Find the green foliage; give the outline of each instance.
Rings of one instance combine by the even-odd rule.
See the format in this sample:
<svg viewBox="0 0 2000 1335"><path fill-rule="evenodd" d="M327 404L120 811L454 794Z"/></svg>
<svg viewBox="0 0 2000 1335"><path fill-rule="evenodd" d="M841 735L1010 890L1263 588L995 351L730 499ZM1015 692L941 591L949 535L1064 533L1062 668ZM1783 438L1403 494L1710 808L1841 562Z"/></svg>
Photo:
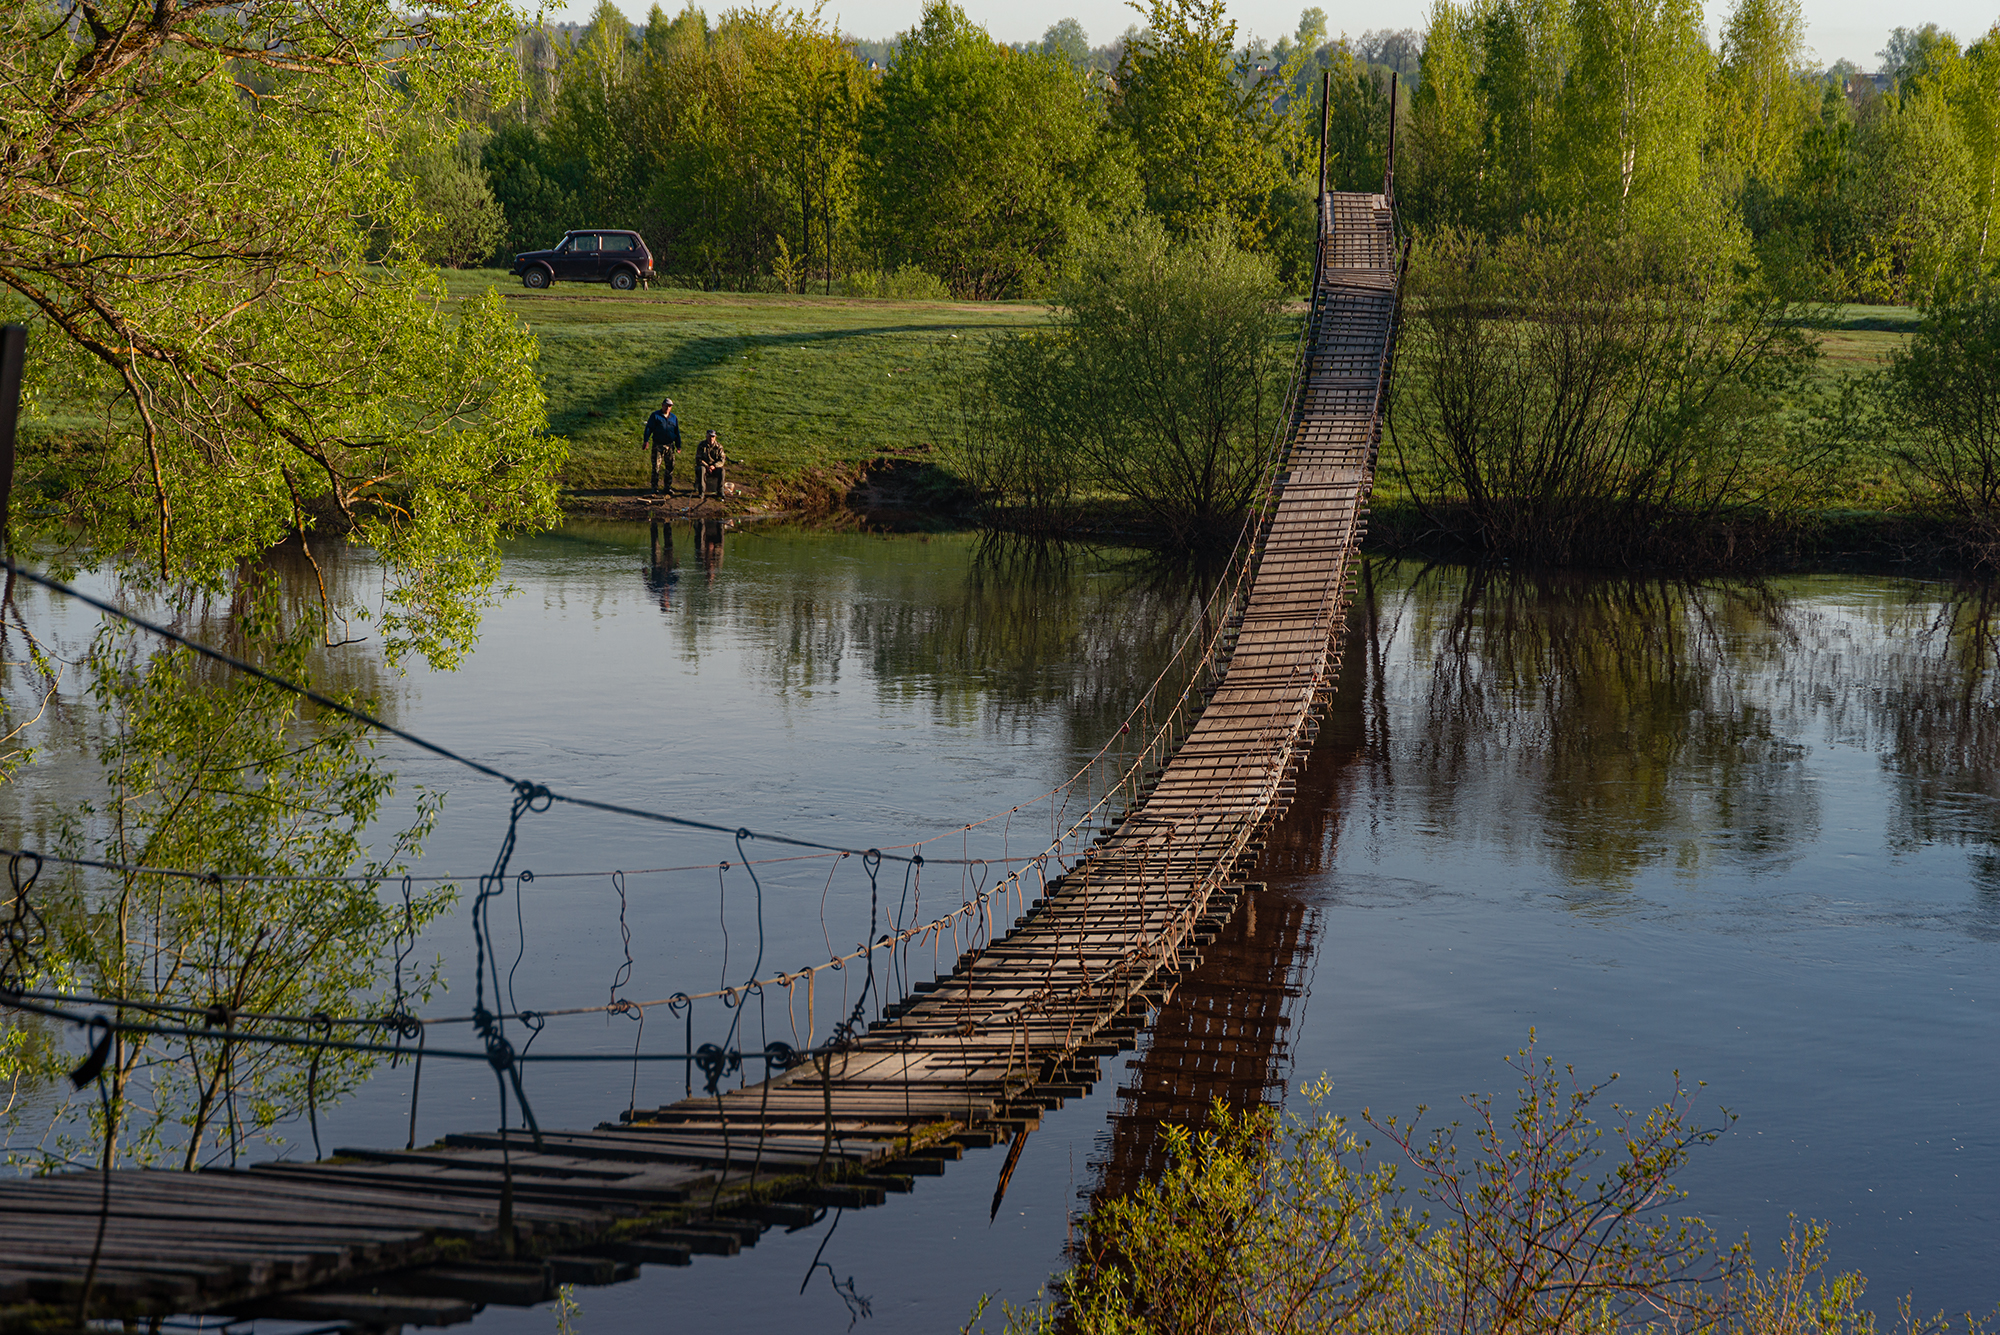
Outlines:
<svg viewBox="0 0 2000 1335"><path fill-rule="evenodd" d="M1204 1130L1167 1126L1170 1168L1128 1196L1094 1203L1070 1269L1056 1279L1056 1300L1002 1310L1006 1335L1304 1335L1613 1335L1697 1330L1729 1335L1875 1335L1877 1320L1858 1306L1867 1282L1857 1273L1828 1274L1826 1227L1794 1220L1776 1268L1759 1272L1745 1242L1724 1250L1702 1219L1677 1212L1687 1197L1672 1182L1694 1153L1722 1134L1695 1121L1697 1091L1679 1079L1669 1099L1646 1112L1603 1103L1617 1076L1591 1085L1537 1053L1532 1034L1509 1064L1519 1081L1511 1109L1489 1095L1467 1096L1465 1119L1425 1134L1417 1123L1362 1114L1400 1163L1371 1162L1369 1145L1326 1107L1333 1086L1325 1079L1302 1088L1306 1109L1287 1115L1263 1107L1237 1112L1218 1101ZM1894 1328L1902 1335L1990 1335L1990 1322L1917 1317L1905 1298ZM963 1330L973 1331L990 1304L982 1298Z"/></svg>
<svg viewBox="0 0 2000 1335"><path fill-rule="evenodd" d="M1436 236L1411 274L1400 386L1390 433L1399 476L1431 518L1484 549L1556 564L1594 558L1660 559L1718 514L1738 510L1791 509L1825 482L1845 436L1813 414L1791 423L1780 412L1802 394L1815 351L1786 300L1745 284L1739 270L1742 243L1724 219L1694 215L1679 235L1598 232L1583 227L1533 224L1519 235L1488 243L1465 231Z"/></svg>
<svg viewBox="0 0 2000 1335"><path fill-rule="evenodd" d="M1040 48L1044 54L1061 59L1073 68L1081 70L1087 67L1090 59L1090 49L1086 33L1079 21L1072 17L1060 20L1046 29Z"/></svg>
<svg viewBox="0 0 2000 1335"><path fill-rule="evenodd" d="M1004 426L1021 443L1013 479L990 484L1042 503L1085 482L1130 500L1177 544L1206 545L1229 542L1259 482L1271 434L1282 411L1290 362L1280 341L1279 289L1270 259L1238 248L1233 223L1221 217L1176 243L1158 222L1144 218L1086 250L1058 293L1053 330L996 343L989 384Z"/></svg>
<svg viewBox="0 0 2000 1335"><path fill-rule="evenodd" d="M785 285L796 288L809 275L829 285L860 253L855 229L857 117L869 91L865 72L819 15L775 6L730 10L714 27L691 5L671 20L656 6L636 41L621 14L608 2L568 45L540 33L523 34L517 55L536 94L500 111L485 161L504 209L509 250L544 248L571 227L624 226L645 233L661 272L699 275L708 286L743 285L778 273L781 240Z"/></svg>
<svg viewBox="0 0 2000 1335"><path fill-rule="evenodd" d="M1420 1245L1420 1224L1401 1208L1394 1167L1368 1167L1362 1146L1343 1120L1322 1108L1332 1088L1324 1081L1303 1090L1313 1112L1286 1118L1270 1107L1235 1113L1218 1101L1207 1126L1196 1134L1177 1124L1166 1127L1170 1168L1130 1196L1099 1204L1087 1219L1081 1255L1060 1288L1077 1330L1087 1335L1143 1331L1160 1335L1202 1332L1330 1330L1350 1327L1395 1289L1398 1262Z"/></svg>
<svg viewBox="0 0 2000 1335"><path fill-rule="evenodd" d="M1857 260L1856 286L1863 296L1894 301L1922 300L1960 262L1964 236L1973 220L1972 160L1945 93L1932 88L1880 99L1873 115L1863 118L1854 142L1858 164L1852 190L1865 239Z"/></svg>
<svg viewBox="0 0 2000 1335"><path fill-rule="evenodd" d="M1712 159L1719 172L1737 190L1750 181L1781 183L1792 173L1796 149L1815 112L1811 87L1795 77L1806 52L1804 15L1799 0L1738 0L1723 28L1713 83L1708 131Z"/></svg>
<svg viewBox="0 0 2000 1335"><path fill-rule="evenodd" d="M1489 5L1457 5L1439 0L1423 55L1423 77L1412 101L1407 158L1398 176L1414 222L1477 228L1492 235L1517 229L1529 218L1580 210L1647 226L1683 207L1700 179L1703 88L1711 58L1702 34L1700 7L1685 0L1580 0L1574 4L1508 0Z"/></svg>
<svg viewBox="0 0 2000 1335"><path fill-rule="evenodd" d="M948 0L930 0L920 25L901 36L897 57L861 116L862 190L870 246L886 267L917 264L942 278L956 296L1004 297L1044 286L1093 214L1124 213L1137 205L1137 181L1129 161L1102 132L1086 78L1068 59L1000 47Z"/></svg>
<svg viewBox="0 0 2000 1335"><path fill-rule="evenodd" d="M525 251L551 248L564 231L583 215L576 201L582 183L583 165L563 158L544 137L520 122L506 122L495 128L482 150L482 163L491 191L503 214L503 228L496 254L502 260Z"/></svg>
<svg viewBox="0 0 2000 1335"><path fill-rule="evenodd" d="M378 898L379 887L419 854L439 801L420 794L415 823L375 851L362 842L394 782L368 755L374 736L363 725L301 705L297 696L265 682L230 674L182 649L149 654L127 629L107 627L92 645L83 672L99 714L103 796L79 804L61 820L57 848L66 855L185 870L190 878L49 868L33 894L49 935L34 981L106 998L299 1017L363 1012L383 980L389 951L449 905L450 889L426 890L392 906ZM362 1082L374 1063L367 1055L156 1036L123 1035L107 1069L111 1144L133 1162L199 1166L303 1115L310 1091L322 1105ZM310 681L317 623L284 624L268 591L237 616L242 651L288 679ZM59 1120L40 1153L51 1168L105 1143L108 1126L95 1091L86 1089L70 1110L87 1118ZM54 1082L64 1054L0 1051L1 1079ZM419 969L403 979L413 999L426 995L433 974ZM201 880L206 873L278 877L250 884ZM175 1022L138 1007L115 1007L126 1020ZM312 1025L254 1022L254 1028L307 1035ZM331 689L359 708L369 703Z"/></svg>
<svg viewBox="0 0 2000 1335"><path fill-rule="evenodd" d="M1278 103L1297 71L1289 67L1261 77L1243 67L1234 48L1236 24L1225 18L1224 0L1150 0L1142 9L1149 27L1127 44L1109 104L1112 125L1127 136L1139 161L1147 206L1176 238L1209 228L1217 215L1228 218L1238 244L1251 250L1270 249L1286 227L1289 211L1301 211L1310 220L1312 183L1304 175L1316 170L1316 109L1295 99L1286 111ZM1295 244L1289 260L1295 273L1304 261Z"/></svg>
<svg viewBox="0 0 2000 1335"><path fill-rule="evenodd" d="M409 183L415 207L422 219L411 240L425 262L459 269L484 264L494 253L504 233L504 215L481 164L480 135L468 130L455 143L430 140L416 144L398 166L398 174Z"/></svg>
<svg viewBox="0 0 2000 1335"><path fill-rule="evenodd" d="M1720 1135L1693 1121L1694 1091L1678 1085L1669 1101L1643 1114L1613 1104L1607 1126L1595 1119L1607 1082L1586 1085L1535 1052L1532 1038L1510 1063L1521 1082L1511 1116L1498 1110L1491 1095L1467 1097L1468 1120L1424 1134L1416 1124L1363 1115L1390 1143L1403 1163L1370 1165L1367 1145L1325 1107L1332 1088L1326 1080L1303 1089L1309 1110L1283 1118L1271 1108L1234 1113L1218 1103L1207 1130L1168 1129L1173 1164L1159 1180L1091 1210L1077 1263L1059 1282L1063 1321L1085 1335L1258 1332L1609 1332L1642 1322L1682 1330L1712 1326L1726 1309L1722 1288L1740 1266L1699 1219L1672 1213L1683 1197L1671 1182L1692 1151ZM1009 1330L1047 1328L1052 1314L1046 1308L1010 1323ZM1415 1203L1398 1175L1402 1165L1413 1171Z"/></svg>
<svg viewBox="0 0 2000 1335"><path fill-rule="evenodd" d="M27 537L84 548L79 558L151 567L159 577L218 584L237 563L329 516L380 553L390 573L393 620L445 658L464 645L500 532L552 521L560 445L544 436L530 340L495 301L444 313L441 289L421 262L419 237L432 218L398 164L459 141L459 102L480 87L506 91L511 70L502 58L511 20L487 5L451 0L409 15L379 0L337 0L308 9L272 2L167 9L127 0L53 26L39 9L15 6L0 23L0 112L10 169L0 180L0 283L33 309L32 374L51 400L90 406L95 430L23 461Z"/></svg>
<svg viewBox="0 0 2000 1335"><path fill-rule="evenodd" d="M1388 83L1379 71L1358 60L1344 42L1328 52L1323 66L1329 76L1327 129L1328 189L1347 191L1378 192L1382 187L1388 145L1390 110Z"/></svg>
<svg viewBox="0 0 2000 1335"><path fill-rule="evenodd" d="M1567 206L1641 226L1658 225L1698 192L1701 169L1701 121L1689 111L1700 105L1711 59L1703 37L1701 5L1690 0L1580 0L1572 10L1577 39L1576 58L1560 99L1563 153L1556 171L1555 197Z"/></svg>
<svg viewBox="0 0 2000 1335"><path fill-rule="evenodd" d="M1961 539L1980 563L1991 565L2000 557L2000 286L1985 284L1925 308L1918 332L1906 347L1893 355L1879 388L1900 442L1902 459L1919 479L1923 501L1961 526Z"/></svg>

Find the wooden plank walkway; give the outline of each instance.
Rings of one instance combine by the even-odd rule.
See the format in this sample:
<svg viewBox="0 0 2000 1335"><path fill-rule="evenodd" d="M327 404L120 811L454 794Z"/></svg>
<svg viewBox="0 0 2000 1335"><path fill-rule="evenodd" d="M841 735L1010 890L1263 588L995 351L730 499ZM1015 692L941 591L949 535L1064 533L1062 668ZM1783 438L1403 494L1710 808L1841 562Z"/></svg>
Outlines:
<svg viewBox="0 0 2000 1335"><path fill-rule="evenodd" d="M1281 815L1339 665L1337 647L1372 478L1399 286L1393 212L1383 195L1337 194L1324 197L1322 263L1289 438L1255 549L1255 577L1236 613L1227 668L1189 734L1120 822L1003 937L895 1005L849 1048L765 1081L578 1131L464 1133L421 1151L339 1149L328 1163L262 1165L246 1172L113 1172L99 1266L88 1276L106 1184L91 1172L0 1182L0 1330L73 1325L88 1281L91 1318L203 1312L349 1323L375 1329L468 1320L479 1303L539 1303L556 1283L613 1283L642 1263L687 1264L695 1254L732 1254L770 1226L804 1226L829 1207L878 1204L971 1149L1012 1140L1014 1154L1046 1109L1083 1094L1100 1078L1099 1060L1127 1049L1239 904L1238 870L1257 855L1261 829Z"/></svg>

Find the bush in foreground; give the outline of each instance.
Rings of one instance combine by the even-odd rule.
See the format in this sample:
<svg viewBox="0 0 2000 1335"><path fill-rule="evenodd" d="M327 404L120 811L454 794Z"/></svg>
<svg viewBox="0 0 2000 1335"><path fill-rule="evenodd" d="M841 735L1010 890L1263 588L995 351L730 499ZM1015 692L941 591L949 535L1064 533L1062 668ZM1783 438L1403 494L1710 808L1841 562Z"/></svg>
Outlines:
<svg viewBox="0 0 2000 1335"><path fill-rule="evenodd" d="M1207 1130L1168 1129L1172 1167L1128 1197L1099 1203L1087 1217L1072 1268L1058 1279L1053 1301L1005 1312L1008 1335L1074 1330L1082 1335L1334 1335L1610 1335L1614 1332L1712 1332L1741 1335L1873 1335L1875 1319L1857 1306L1865 1280L1825 1272L1825 1229L1794 1226L1777 1269L1759 1273L1745 1243L1724 1248L1701 1218L1678 1212L1684 1197L1671 1181L1691 1153L1722 1133L1694 1121L1695 1091L1679 1083L1669 1100L1644 1113L1613 1104L1602 1124L1593 1113L1615 1079L1587 1085L1535 1051L1532 1037L1509 1063L1521 1082L1511 1114L1490 1095L1467 1097L1468 1118L1426 1133L1420 1122L1362 1115L1401 1162L1370 1163L1368 1143L1324 1107L1329 1081L1306 1087L1310 1110L1287 1117L1268 1107L1237 1114L1218 1103ZM1910 1335L1947 1329L1945 1319L1915 1320L1904 1305L1900 1328ZM1967 1317L1961 1329L1980 1335L1990 1328Z"/></svg>

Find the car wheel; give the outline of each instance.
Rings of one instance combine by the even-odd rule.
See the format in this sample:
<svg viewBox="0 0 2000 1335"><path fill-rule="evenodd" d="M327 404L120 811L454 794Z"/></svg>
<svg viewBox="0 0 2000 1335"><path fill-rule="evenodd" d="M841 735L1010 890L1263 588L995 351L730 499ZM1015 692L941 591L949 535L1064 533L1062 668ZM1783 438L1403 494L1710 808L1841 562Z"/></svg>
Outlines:
<svg viewBox="0 0 2000 1335"><path fill-rule="evenodd" d="M610 285L615 289L621 291L631 291L637 287L637 278L635 272L628 268L621 268L613 273L610 278Z"/></svg>
<svg viewBox="0 0 2000 1335"><path fill-rule="evenodd" d="M550 278L547 270L540 267L532 267L522 274L523 285L532 289L543 289L549 286Z"/></svg>

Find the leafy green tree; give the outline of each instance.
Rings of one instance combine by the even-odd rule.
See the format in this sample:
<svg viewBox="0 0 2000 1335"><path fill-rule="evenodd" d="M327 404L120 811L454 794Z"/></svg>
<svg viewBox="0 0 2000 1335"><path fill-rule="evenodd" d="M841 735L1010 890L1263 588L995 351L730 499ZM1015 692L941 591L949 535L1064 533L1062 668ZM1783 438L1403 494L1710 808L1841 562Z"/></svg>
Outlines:
<svg viewBox="0 0 2000 1335"><path fill-rule="evenodd" d="M1950 104L1947 88L1931 87L1881 98L1862 119L1855 136L1854 196L1865 235L1856 281L1864 296L1897 301L1924 300L1940 280L1948 278L1974 233L1974 160Z"/></svg>
<svg viewBox="0 0 2000 1335"><path fill-rule="evenodd" d="M1974 559L1985 565L2000 564L2000 288L1985 284L1927 306L1916 334L1882 374L1880 388L1901 441L1900 454L1917 477L1924 503L1951 520Z"/></svg>
<svg viewBox="0 0 2000 1335"><path fill-rule="evenodd" d="M794 284L811 268L830 275L854 246L857 117L868 92L868 75L817 14L775 8L727 12L711 33L697 11L684 11L658 43L665 54L649 57L629 92L621 130L630 140L639 178L645 183L648 234L656 238L656 262L718 282L791 269Z"/></svg>
<svg viewBox="0 0 2000 1335"><path fill-rule="evenodd" d="M1934 21L1913 29L1900 26L1893 29L1885 47L1877 53L1882 62L1881 69L1890 75L1893 90L1902 91L1921 79L1936 63L1942 48L1949 48L1952 55L1957 53L1957 41Z"/></svg>
<svg viewBox="0 0 2000 1335"><path fill-rule="evenodd" d="M1857 197L1854 111L1840 83L1830 82L1822 88L1820 110L1797 144L1790 179L1777 188L1759 181L1746 186L1740 197L1746 224L1754 235L1759 266L1768 281L1807 296L1823 299L1849 299L1856 294L1855 275L1864 235Z"/></svg>
<svg viewBox="0 0 2000 1335"><path fill-rule="evenodd" d="M1581 211L1614 226L1664 226L1698 186L1702 164L1703 88L1710 64L1698 6L1689 0L1510 0L1460 5L1441 0L1434 10L1422 57L1422 77L1411 101L1408 147L1399 176L1399 191L1417 223L1472 227L1493 236L1521 228L1528 219Z"/></svg>
<svg viewBox="0 0 2000 1335"><path fill-rule="evenodd" d="M1414 1122L1362 1113L1403 1164L1370 1163L1369 1146L1326 1106L1332 1087L1323 1079L1304 1088L1311 1110L1286 1117L1273 1108L1234 1113L1219 1102L1205 1131L1168 1127L1172 1164L1160 1180L1092 1207L1075 1264L1058 1282L1066 1327L1090 1335L1143 1331L1160 1335L1235 1335L1239 1332L1436 1332L1440 1335L1529 1335L1530 1331L1599 1335L1644 1328L1708 1329L1725 1318L1743 1257L1722 1249L1702 1219L1673 1213L1685 1196L1672 1182L1693 1153L1721 1136L1694 1120L1695 1091L1677 1081L1669 1101L1643 1113L1613 1105L1605 1126L1595 1116L1611 1081L1588 1085L1536 1052L1532 1040L1509 1064L1521 1082L1511 1111L1490 1096L1467 1096L1465 1120L1424 1134ZM1055 1314L1046 1308L1017 1315L1010 1330L1052 1330ZM1420 1212L1396 1170L1411 1169Z"/></svg>
<svg viewBox="0 0 2000 1335"><path fill-rule="evenodd" d="M1398 195L1416 222L1432 225L1475 226L1482 217L1480 190L1483 180L1485 114L1479 84L1481 53L1473 13L1447 0L1434 0L1420 62L1421 80L1412 95L1410 123L1399 169Z"/></svg>
<svg viewBox="0 0 2000 1335"><path fill-rule="evenodd" d="M1990 271L1996 267L1995 223L2000 221L2000 21L1966 50L1963 75L1950 95L1962 137L1971 160L1972 220L1977 236L1973 249L1979 263Z"/></svg>
<svg viewBox="0 0 2000 1335"><path fill-rule="evenodd" d="M1476 83L1483 112L1484 145L1480 205L1485 227L1498 230L1545 211L1550 207L1552 177L1562 164L1561 92L1575 57L1576 36L1568 6L1557 0L1500 0L1475 10L1480 54Z"/></svg>
<svg viewBox="0 0 2000 1335"><path fill-rule="evenodd" d="M499 242L499 257L504 259L521 252L551 247L580 215L578 201L583 165L563 158L537 129L522 121L509 120L496 127L482 149L481 163L491 192L502 212L503 230Z"/></svg>
<svg viewBox="0 0 2000 1335"><path fill-rule="evenodd" d="M1697 215L1669 229L1608 234L1577 221L1534 223L1492 242L1464 232L1434 234L1411 275L1391 448L1406 485L1434 523L1487 551L1547 563L1669 560L1685 554L1705 523L1728 510L1781 506L1825 475L1839 437L1784 436L1779 411L1787 394L1798 395L1815 351L1786 302L1745 284L1746 240L1727 216Z"/></svg>
<svg viewBox="0 0 2000 1335"><path fill-rule="evenodd" d="M602 0L562 58L545 134L550 152L558 161L576 164L575 214L563 227L617 226L635 227L642 221L637 212L644 195L642 158L630 128L633 99L642 50L622 12L609 0Z"/></svg>
<svg viewBox="0 0 2000 1335"><path fill-rule="evenodd" d="M671 59L678 53L701 49L709 39L709 26L705 12L687 3L679 14L670 19L656 3L651 9L641 41L647 60L655 62Z"/></svg>
<svg viewBox="0 0 2000 1335"><path fill-rule="evenodd" d="M1077 19L1070 17L1059 20L1045 31L1041 44L1041 53L1061 59L1080 71L1089 65L1090 49L1086 31Z"/></svg>
<svg viewBox="0 0 2000 1335"><path fill-rule="evenodd" d="M152 651L124 628L106 628L82 665L97 710L103 793L66 814L57 843L64 854L190 872L190 876L47 869L32 894L47 932L34 983L129 1002L113 1012L131 1023L188 1021L185 1013L151 1007L225 1008L221 1026L312 1037L311 1015L376 1015L427 996L435 972L415 966L402 973L403 997L381 995L394 955L451 902L449 889L424 889L404 903L379 897L379 888L418 855L436 814L437 799L420 794L415 823L371 851L363 837L394 787L369 754L374 735L365 725L306 706L290 691L247 677L223 674L187 650ZM109 1125L94 1090L73 1098L81 1119L60 1118L43 1148L51 1166L84 1155L196 1169L323 1106L365 1079L375 1060L365 1054L159 1036L122 1035L108 1063ZM243 650L281 676L310 681L317 627L311 619L285 625L274 596L252 597L237 622ZM63 1053L0 1052L0 1081L56 1082ZM273 876L269 882L210 881L207 874ZM293 1023L231 1018L236 1013L301 1017ZM390 1037L371 1026L360 1037Z"/></svg>
<svg viewBox="0 0 2000 1335"><path fill-rule="evenodd" d="M1137 202L1130 166L1102 132L1084 75L1064 59L1012 50L995 43L949 0L931 0L918 27L901 36L897 56L861 119L862 188L869 240L885 269L913 262L941 277L960 296L993 297L1045 283L1094 212L1127 210Z"/></svg>
<svg viewBox="0 0 2000 1335"><path fill-rule="evenodd" d="M1380 73L1358 59L1344 40L1323 52L1322 67L1328 78L1329 113L1327 117L1329 188L1334 190L1374 192L1382 189L1387 153L1390 116L1389 88Z"/></svg>
<svg viewBox="0 0 2000 1335"><path fill-rule="evenodd" d="M455 142L438 142L428 136L402 158L397 173L410 184L415 207L421 219L412 242L425 262L457 268L486 264L493 257L505 233L505 217L481 163L480 142L484 136L469 129Z"/></svg>
<svg viewBox="0 0 2000 1335"><path fill-rule="evenodd" d="M102 412L103 427L86 440L30 453L21 478L32 537L82 549L77 558L148 564L160 577L211 581L288 535L320 542L330 522L373 547L388 568L387 623L398 639L448 660L471 635L502 531L553 522L561 445L545 435L531 339L496 299L451 308L418 249L425 216L408 181L396 176L398 124L452 146L465 123L455 109L476 95L510 96L512 19L475 0L447 0L410 12L380 0L335 0L305 8L275 0L169 5L113 0L54 23L36 6L12 6L0 20L0 156L0 287L34 313L33 371L47 398Z"/></svg>
<svg viewBox="0 0 2000 1335"><path fill-rule="evenodd" d="M1112 123L1127 136L1138 158L1147 207L1178 237L1206 228L1218 213L1231 219L1240 245L1261 250L1281 227L1287 205L1309 208L1312 184L1298 191L1309 148L1316 164L1316 127L1311 108L1296 103L1292 115L1282 114L1276 102L1292 81L1288 70L1259 77L1236 68L1235 23L1225 18L1224 0L1146 0L1147 29L1128 43L1117 71L1109 106Z"/></svg>
<svg viewBox="0 0 2000 1335"><path fill-rule="evenodd" d="M1175 543L1202 546L1229 543L1259 483L1271 433L1282 410L1289 359L1277 336L1280 292L1270 258L1241 250L1228 219L1219 217L1184 241L1173 242L1157 219L1143 218L1091 246L1058 289L1054 330L999 343L993 351L992 398L1011 413L1005 427L1028 441L1027 456L1038 469L1065 470L1132 502Z"/></svg>
<svg viewBox="0 0 2000 1335"><path fill-rule="evenodd" d="M1711 91L1710 156L1732 188L1753 180L1779 186L1790 176L1797 144L1811 122L1816 95L1798 75L1806 53L1804 16L1799 0L1739 0L1723 28Z"/></svg>
<svg viewBox="0 0 2000 1335"><path fill-rule="evenodd" d="M1709 65L1700 5L1692 0L1577 0L1572 12L1577 36L1576 58L1563 94L1563 137L1568 150L1558 169L1557 196L1570 204L1635 223L1646 224L1679 207L1698 187L1701 168L1701 120L1688 112L1701 106Z"/></svg>

